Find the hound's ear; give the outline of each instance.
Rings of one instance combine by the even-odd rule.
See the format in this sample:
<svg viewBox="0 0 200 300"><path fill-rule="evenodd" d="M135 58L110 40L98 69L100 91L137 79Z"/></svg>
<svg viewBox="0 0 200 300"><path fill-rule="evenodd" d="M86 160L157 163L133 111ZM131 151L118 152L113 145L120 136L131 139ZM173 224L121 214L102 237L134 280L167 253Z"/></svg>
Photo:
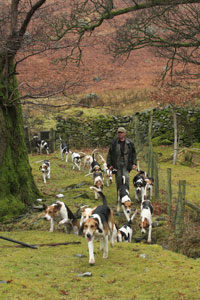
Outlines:
<svg viewBox="0 0 200 300"><path fill-rule="evenodd" d="M84 210L89 206L85 205L81 207L80 206L81 212L82 212L86 211Z"/></svg>
<svg viewBox="0 0 200 300"><path fill-rule="evenodd" d="M101 232L102 234L102 231L99 227L99 220L96 218L93 219L95 220L97 224L97 228L100 234Z"/></svg>
<svg viewBox="0 0 200 300"><path fill-rule="evenodd" d="M47 205L43 203L43 205L42 205L44 210L46 210L46 209L48 206Z"/></svg>
<svg viewBox="0 0 200 300"><path fill-rule="evenodd" d="M84 223L83 223L81 227L79 229L79 235L83 235Z"/></svg>
<svg viewBox="0 0 200 300"><path fill-rule="evenodd" d="M78 208L76 212L75 213L75 218L80 218L81 217L80 214L81 208Z"/></svg>
<svg viewBox="0 0 200 300"><path fill-rule="evenodd" d="M94 211L96 208L97 207L94 207L91 212L91 216L92 215Z"/></svg>
<svg viewBox="0 0 200 300"><path fill-rule="evenodd" d="M55 206L54 206L56 210L60 210L60 209L62 205L58 202L58 204L57 202Z"/></svg>
<svg viewBox="0 0 200 300"><path fill-rule="evenodd" d="M42 166L40 166L39 169L40 171L42 168Z"/></svg>

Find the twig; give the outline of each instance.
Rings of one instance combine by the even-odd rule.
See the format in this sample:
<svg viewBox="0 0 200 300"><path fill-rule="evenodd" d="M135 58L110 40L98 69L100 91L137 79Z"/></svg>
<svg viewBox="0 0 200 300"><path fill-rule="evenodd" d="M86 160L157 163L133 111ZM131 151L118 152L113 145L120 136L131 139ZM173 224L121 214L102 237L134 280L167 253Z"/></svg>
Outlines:
<svg viewBox="0 0 200 300"><path fill-rule="evenodd" d="M2 239L12 242L22 245L26 247L32 248L33 249L37 249L37 247L36 246L27 244L23 242L18 241L8 238L1 236L0 235L0 239Z"/></svg>
<svg viewBox="0 0 200 300"><path fill-rule="evenodd" d="M65 242L61 243L50 243L42 244L38 244L36 245L40 247L47 246L59 246L64 245L77 244L81 244L81 242Z"/></svg>

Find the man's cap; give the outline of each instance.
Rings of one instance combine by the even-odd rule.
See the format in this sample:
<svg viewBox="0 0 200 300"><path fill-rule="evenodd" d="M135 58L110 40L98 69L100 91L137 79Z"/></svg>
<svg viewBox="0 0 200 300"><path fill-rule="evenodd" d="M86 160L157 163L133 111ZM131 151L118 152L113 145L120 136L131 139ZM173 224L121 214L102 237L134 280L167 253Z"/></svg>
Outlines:
<svg viewBox="0 0 200 300"><path fill-rule="evenodd" d="M118 133L121 132L126 133L126 129L123 127L119 127L117 131Z"/></svg>

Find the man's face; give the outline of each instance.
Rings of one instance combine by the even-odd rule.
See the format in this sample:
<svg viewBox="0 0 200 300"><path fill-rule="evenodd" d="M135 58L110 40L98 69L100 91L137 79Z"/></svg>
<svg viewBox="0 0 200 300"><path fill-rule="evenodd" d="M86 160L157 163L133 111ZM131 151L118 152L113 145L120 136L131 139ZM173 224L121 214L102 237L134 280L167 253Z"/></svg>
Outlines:
<svg viewBox="0 0 200 300"><path fill-rule="evenodd" d="M125 132L118 132L118 136L120 140L123 140L125 138L126 134Z"/></svg>

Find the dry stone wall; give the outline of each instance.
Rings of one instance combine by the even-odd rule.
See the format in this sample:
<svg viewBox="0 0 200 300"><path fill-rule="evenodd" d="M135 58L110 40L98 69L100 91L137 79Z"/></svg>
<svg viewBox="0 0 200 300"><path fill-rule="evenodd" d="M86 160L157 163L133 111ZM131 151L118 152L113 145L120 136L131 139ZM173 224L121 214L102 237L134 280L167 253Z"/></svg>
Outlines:
<svg viewBox="0 0 200 300"><path fill-rule="evenodd" d="M57 122L57 135L62 137L65 141L69 143L70 147L80 148L87 147L105 147L109 145L111 141L116 135L117 128L121 126L125 127L127 130L127 135L134 140L143 145L147 143L148 131L150 116L150 110L147 111L127 116L105 116L101 115L93 118L91 117L85 118L83 113L80 117L66 117L68 118L58 117ZM200 108L191 108L187 109L179 108L177 110L179 145L186 146L190 146L195 143L196 145L200 144ZM173 130L173 121L172 112L170 107L166 107L165 109L153 109L152 140L154 145L167 144L172 144L174 135Z"/></svg>

